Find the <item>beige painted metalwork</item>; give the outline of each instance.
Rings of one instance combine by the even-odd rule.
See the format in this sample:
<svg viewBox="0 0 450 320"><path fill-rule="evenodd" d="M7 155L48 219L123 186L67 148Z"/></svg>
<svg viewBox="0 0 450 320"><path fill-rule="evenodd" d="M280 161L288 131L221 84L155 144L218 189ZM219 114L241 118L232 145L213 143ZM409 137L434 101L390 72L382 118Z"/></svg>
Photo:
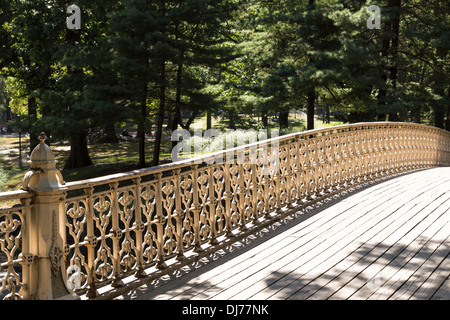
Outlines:
<svg viewBox="0 0 450 320"><path fill-rule="evenodd" d="M190 159L150 168L76 182L63 183L58 170L47 168L45 180L39 172L40 181L53 181L57 186L50 191L59 195L59 219L53 218L53 222L60 231L58 243L64 242L63 248L49 240L41 254L35 243L41 243L34 219L40 219L33 213L44 212L40 192L30 187L34 192L19 191L0 194L0 200L15 198L21 200L21 205L0 210L0 234L1 254L6 257L1 262L1 291L6 299L36 299L36 290L55 290L51 283L40 284L29 269L39 255L48 256L54 275L58 267L58 252L63 255L60 265L68 292L86 293L89 298L97 297L100 286L110 285L115 288L127 287L123 280L130 275L140 278L148 277L147 271L151 269L164 270L170 261L185 261L188 255L201 253L205 246L214 247L224 238L229 239L235 237L250 227L277 217L284 208L297 204L304 204L353 185L381 177L408 171L437 166L450 166L450 133L438 128L409 123L380 122L345 125L287 135L212 154L205 157ZM24 178L24 185L29 187L37 168ZM52 196L49 206L58 207ZM39 296L56 297L51 292ZM51 260L52 252L56 254L56 259ZM54 175L48 180L49 173Z"/></svg>

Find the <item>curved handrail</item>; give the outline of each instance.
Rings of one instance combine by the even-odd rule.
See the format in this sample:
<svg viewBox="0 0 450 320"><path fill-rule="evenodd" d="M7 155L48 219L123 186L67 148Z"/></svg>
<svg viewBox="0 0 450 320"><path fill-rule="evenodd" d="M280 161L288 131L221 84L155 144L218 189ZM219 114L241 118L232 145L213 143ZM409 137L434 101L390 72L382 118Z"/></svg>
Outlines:
<svg viewBox="0 0 450 320"><path fill-rule="evenodd" d="M150 175L165 171L178 169L200 163L211 162L216 158L222 157L225 153L237 153L243 150L247 150L253 147L258 147L262 145L270 145L276 142L278 143L304 136L316 135L326 133L332 133L341 130L350 130L356 128L372 127L387 128L407 126L413 128L438 132L444 135L450 135L449 132L443 129L421 124L400 122L359 122L361 123L346 124L323 128L309 130L298 133L293 133L274 138L267 139L229 149L178 161L158 165L152 167L134 170L122 173L107 175L101 177L69 182L65 183L68 190L78 189L100 184L105 184L115 182L126 179L132 179L146 175Z"/></svg>
<svg viewBox="0 0 450 320"><path fill-rule="evenodd" d="M116 288L125 287L121 279L132 274L148 279L182 266L208 252L212 251L280 218L289 213L285 208L307 205L360 183L402 172L437 166L450 166L450 132L433 127L412 123L390 122L377 122L342 125L289 134L202 156L148 168L79 181L64 184L65 196L60 199L60 214L66 227L64 256L70 287L90 298L98 296L97 288L109 284ZM13 266L21 264L26 271L34 260L30 250L37 233L29 234L28 221L33 221L34 196L31 191L19 190L0 194L0 200L20 200L21 204L12 208L0 208L0 221L1 227L0 244L8 259L0 264L2 270L7 268L7 282L2 280L1 291L10 290L9 298L29 298L28 284L36 282L25 272L22 281ZM16 293L14 284L21 287L21 294ZM145 273L152 268L155 273Z"/></svg>
<svg viewBox="0 0 450 320"><path fill-rule="evenodd" d="M144 269L152 266L158 270L164 270L170 258L184 259L187 252L201 252L206 244L215 245L223 238L227 239L247 230L248 226L270 220L280 214L286 206L306 203L361 182L395 173L440 165L450 165L450 133L444 130L419 124L395 122L376 122L335 126L281 136L198 157L138 170L81 181L66 183L69 195L65 202L67 218L69 264L76 267L83 276L79 289L88 291L87 297L96 297L96 287L104 283L111 283L115 288L122 285L121 278L133 272L139 277L144 275ZM226 154L234 155L224 161L215 163L213 159L223 159ZM239 164L238 155L243 151L245 156ZM84 193L71 195L72 191L81 189ZM257 153L252 155L250 151L258 149Z"/></svg>

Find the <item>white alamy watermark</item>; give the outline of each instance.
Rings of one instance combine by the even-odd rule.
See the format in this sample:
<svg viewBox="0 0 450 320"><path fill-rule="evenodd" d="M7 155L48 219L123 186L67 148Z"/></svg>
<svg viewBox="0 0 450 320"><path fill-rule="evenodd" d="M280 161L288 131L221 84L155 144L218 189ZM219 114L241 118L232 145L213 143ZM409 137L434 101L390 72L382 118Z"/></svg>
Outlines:
<svg viewBox="0 0 450 320"><path fill-rule="evenodd" d="M382 282L382 277L381 273L377 273L377 274L371 276L367 278L366 282L369 289L370 288L372 290L376 290L380 288L381 288Z"/></svg>
<svg viewBox="0 0 450 320"><path fill-rule="evenodd" d="M268 140L268 131L265 129L257 131L253 129L247 130L229 130L222 132L216 129L200 130L195 130L193 136L188 130L182 129L174 130L171 136L171 141L178 141L177 145L173 148L171 154L173 162L194 157L194 163L200 164L202 162L209 164L226 162L231 163L243 164L247 163L263 165L263 175L271 174L279 168L279 129L274 129L270 130L270 140ZM243 146L250 145L247 147Z"/></svg>
<svg viewBox="0 0 450 320"><path fill-rule="evenodd" d="M71 15L66 18L66 24L68 29L75 30L81 29L81 10L79 6L72 4L67 7L66 13ZM381 29L381 8L377 5L371 5L367 7L367 12L371 14L369 18L365 21L368 29Z"/></svg>
<svg viewBox="0 0 450 320"><path fill-rule="evenodd" d="M71 30L74 30L81 29L81 9L77 5L73 4L67 7L66 13L71 15L67 17L66 22L67 28Z"/></svg>
<svg viewBox="0 0 450 320"><path fill-rule="evenodd" d="M68 267L66 271L68 276L67 281L67 287L72 290L77 290L81 288L81 283L82 279L81 272L80 268L76 265L72 265Z"/></svg>
<svg viewBox="0 0 450 320"><path fill-rule="evenodd" d="M367 12L371 14L369 18L367 19L366 24L368 29L381 29L381 10L379 6L375 5L369 5L371 6L367 7Z"/></svg>

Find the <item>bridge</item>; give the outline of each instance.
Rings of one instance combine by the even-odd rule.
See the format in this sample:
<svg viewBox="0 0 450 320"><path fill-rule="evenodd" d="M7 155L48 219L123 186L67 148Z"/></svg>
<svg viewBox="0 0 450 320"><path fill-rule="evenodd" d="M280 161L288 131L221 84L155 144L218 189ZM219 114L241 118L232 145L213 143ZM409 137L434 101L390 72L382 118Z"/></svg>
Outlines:
<svg viewBox="0 0 450 320"><path fill-rule="evenodd" d="M247 145L202 157L94 179L65 183L43 134L31 156L30 169L24 177L22 190L0 194L0 200L18 199L18 205L0 209L1 250L4 258L1 262L1 291L5 299L322 299L449 299L450 179L450 133L433 127L409 123L380 122L346 125L292 134Z"/></svg>
<svg viewBox="0 0 450 320"><path fill-rule="evenodd" d="M450 168L435 168L402 175L368 184L295 212L275 225L265 229L208 257L200 266L191 266L171 275L152 284L143 285L119 296L119 299L156 300L185 299L240 299L422 299L450 299L450 238Z"/></svg>

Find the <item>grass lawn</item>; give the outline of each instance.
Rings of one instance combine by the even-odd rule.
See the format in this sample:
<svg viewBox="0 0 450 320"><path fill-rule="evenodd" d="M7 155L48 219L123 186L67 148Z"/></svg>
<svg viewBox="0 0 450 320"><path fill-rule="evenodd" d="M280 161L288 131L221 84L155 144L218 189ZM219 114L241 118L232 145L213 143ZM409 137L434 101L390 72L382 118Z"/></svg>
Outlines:
<svg viewBox="0 0 450 320"><path fill-rule="evenodd" d="M58 161L57 166L61 171L65 181L72 181L86 179L114 173L122 172L136 169L138 160L138 143L130 141L122 141L117 144L89 144L90 155L94 165L80 169L66 170L62 169L70 151L70 146L66 143L57 143L50 145L53 151L56 159ZM23 159L21 168L19 162L19 138L0 138L0 192L15 190L20 188L24 174L28 169L27 156L29 139L22 139L22 155ZM170 141L166 141L162 147L161 161L167 161L170 157ZM153 142L147 141L146 146L147 162L151 161L153 146Z"/></svg>

